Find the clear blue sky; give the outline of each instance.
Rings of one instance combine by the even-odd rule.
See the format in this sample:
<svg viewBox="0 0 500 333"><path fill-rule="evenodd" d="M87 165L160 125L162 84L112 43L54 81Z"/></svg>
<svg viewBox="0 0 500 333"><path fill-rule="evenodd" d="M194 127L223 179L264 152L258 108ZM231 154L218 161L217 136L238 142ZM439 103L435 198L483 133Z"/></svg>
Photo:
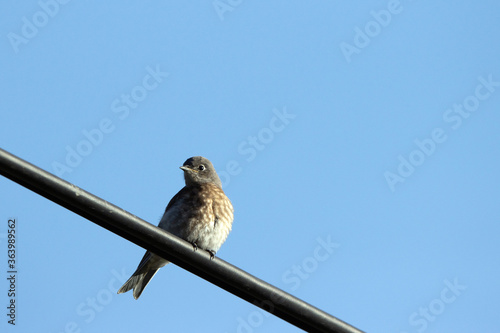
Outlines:
<svg viewBox="0 0 500 333"><path fill-rule="evenodd" d="M213 162L236 209L233 230L217 256L366 331L386 333L443 332L497 332L499 324L499 243L500 42L500 4L496 1L293 1L123 1L119 2L32 0L0 3L0 127L0 147L91 192L156 225L171 197L183 186L182 171L177 168L190 156L203 155ZM0 331L4 332L298 332L296 328L172 264L160 270L137 302L129 294L115 295L122 282L134 271L145 250L0 176L0 275ZM7 324L7 219L17 218L17 327Z"/></svg>

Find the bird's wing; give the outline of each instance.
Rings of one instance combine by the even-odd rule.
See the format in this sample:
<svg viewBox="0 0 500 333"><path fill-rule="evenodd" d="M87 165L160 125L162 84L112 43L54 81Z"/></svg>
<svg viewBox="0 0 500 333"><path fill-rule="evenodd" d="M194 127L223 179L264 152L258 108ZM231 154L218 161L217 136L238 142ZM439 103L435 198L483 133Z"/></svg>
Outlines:
<svg viewBox="0 0 500 333"><path fill-rule="evenodd" d="M176 204L179 199L183 196L186 191L187 193L187 187L185 186L173 197L172 198L169 202L165 210L165 212L169 210L170 208Z"/></svg>
<svg viewBox="0 0 500 333"><path fill-rule="evenodd" d="M158 226L163 229L179 237L183 238L185 229L184 220L182 217L185 210L182 206L182 201L186 199L189 195L190 190L186 187L184 187L170 200L160 221Z"/></svg>

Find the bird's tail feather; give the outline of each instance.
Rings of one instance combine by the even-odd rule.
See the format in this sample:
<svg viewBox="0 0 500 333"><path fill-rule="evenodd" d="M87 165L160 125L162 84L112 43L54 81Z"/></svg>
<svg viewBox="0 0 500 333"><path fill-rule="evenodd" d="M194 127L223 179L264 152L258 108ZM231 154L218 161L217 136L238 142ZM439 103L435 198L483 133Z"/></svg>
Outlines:
<svg viewBox="0 0 500 333"><path fill-rule="evenodd" d="M155 268L157 269L152 269L145 272L138 272L138 274L132 275L118 291L118 294L127 292L133 288L133 298L138 299L145 288L153 277L157 272L159 268Z"/></svg>
<svg viewBox="0 0 500 333"><path fill-rule="evenodd" d="M133 289L133 298L138 299L147 285L154 276L159 269L169 262L165 260L152 254L148 251L143 258L139 266L133 274L124 284L117 292L119 294L124 293L132 289Z"/></svg>

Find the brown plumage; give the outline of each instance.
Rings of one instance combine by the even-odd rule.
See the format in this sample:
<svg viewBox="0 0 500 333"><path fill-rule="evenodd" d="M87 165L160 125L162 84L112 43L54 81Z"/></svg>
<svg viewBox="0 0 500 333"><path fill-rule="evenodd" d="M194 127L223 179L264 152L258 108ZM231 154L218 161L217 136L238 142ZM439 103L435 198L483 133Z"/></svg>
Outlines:
<svg viewBox="0 0 500 333"><path fill-rule="evenodd" d="M159 227L193 244L195 249L199 248L208 251L213 257L226 239L231 229L233 218L233 206L222 190L221 182L211 162L202 156L188 158L181 168L184 172L186 186L179 191L170 201L160 222ZM166 265L168 261L153 253L147 251L135 272L117 292L123 293L133 289L133 298L138 299L146 286L160 268Z"/></svg>

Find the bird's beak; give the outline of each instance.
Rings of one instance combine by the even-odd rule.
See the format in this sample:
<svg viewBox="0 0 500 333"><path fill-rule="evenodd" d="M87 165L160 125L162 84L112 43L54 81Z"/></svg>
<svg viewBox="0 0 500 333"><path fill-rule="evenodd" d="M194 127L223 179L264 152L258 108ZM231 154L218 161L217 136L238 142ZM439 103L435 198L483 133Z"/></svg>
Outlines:
<svg viewBox="0 0 500 333"><path fill-rule="evenodd" d="M180 169L182 169L184 171L188 172L192 172L197 171L186 166L181 166Z"/></svg>

